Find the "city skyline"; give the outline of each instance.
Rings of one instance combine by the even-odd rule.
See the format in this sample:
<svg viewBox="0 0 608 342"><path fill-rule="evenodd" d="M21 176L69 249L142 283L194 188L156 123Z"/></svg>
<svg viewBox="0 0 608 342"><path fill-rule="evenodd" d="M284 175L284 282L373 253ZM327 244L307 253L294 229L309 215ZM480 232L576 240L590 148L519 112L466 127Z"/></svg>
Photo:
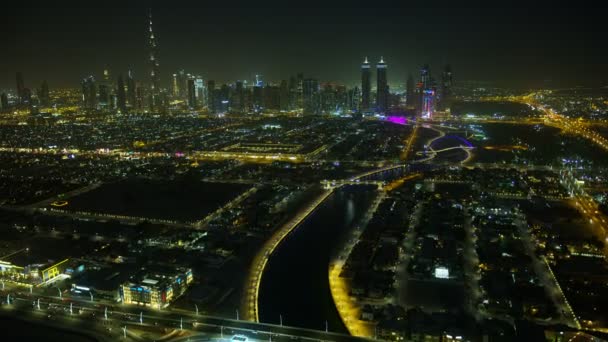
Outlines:
<svg viewBox="0 0 608 342"><path fill-rule="evenodd" d="M446 6L435 1L408 5L288 7L289 3L186 7L153 1L114 7L104 1L92 7L35 7L2 10L0 69L0 325L4 341L72 341L358 342L603 341L608 337L608 73L605 10L576 4L569 8L540 4L506 7L477 4Z"/></svg>
<svg viewBox="0 0 608 342"><path fill-rule="evenodd" d="M450 63L459 73L459 80L475 80L522 87L603 84L607 68L600 58L606 48L594 42L606 31L594 19L595 14L582 8L569 9L551 8L543 11L542 16L529 20L538 9L528 8L530 14L523 14L524 9L476 8L453 9L436 7L378 8L371 15L363 8L307 8L295 10L284 8L242 8L224 9L216 7L174 9L151 3L160 62L161 86L168 89L171 73L184 69L220 83L253 78L254 74L264 74L266 79L278 82L300 72L318 79L351 85L358 84L358 68L365 55L374 63L382 55L389 65L389 85L404 85L409 73L416 74L421 65L428 64L436 68ZM15 32L6 42L13 54L0 56L4 71L0 78L0 89L14 88L14 72L23 71L30 88L46 79L51 88L76 87L82 78L109 68L114 75L132 70L136 78L142 80L148 73L147 61L148 55L146 34L149 8L132 6L115 9L110 16L103 8L85 10L81 8L31 9L2 22L4 32Z"/></svg>

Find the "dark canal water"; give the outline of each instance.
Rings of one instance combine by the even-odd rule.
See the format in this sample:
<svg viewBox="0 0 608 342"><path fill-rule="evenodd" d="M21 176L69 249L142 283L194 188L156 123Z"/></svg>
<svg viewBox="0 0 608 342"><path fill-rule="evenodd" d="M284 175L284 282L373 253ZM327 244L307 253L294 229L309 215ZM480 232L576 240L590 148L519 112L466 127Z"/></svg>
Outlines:
<svg viewBox="0 0 608 342"><path fill-rule="evenodd" d="M370 205L374 197L374 186L351 186L340 189L330 197L289 236L283 241L270 258L262 279L259 298L260 321L278 324L280 315L284 316L282 324L320 330L324 330L327 319L329 331L347 333L333 302L330 291L328 276L328 266L331 257L341 245L345 235L354 225L358 224Z"/></svg>

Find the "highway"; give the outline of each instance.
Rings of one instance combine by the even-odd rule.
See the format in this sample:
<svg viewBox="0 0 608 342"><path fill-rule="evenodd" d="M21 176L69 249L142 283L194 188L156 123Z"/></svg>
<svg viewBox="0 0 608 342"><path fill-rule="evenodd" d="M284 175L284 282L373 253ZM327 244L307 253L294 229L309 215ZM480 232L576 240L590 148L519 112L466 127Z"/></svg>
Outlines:
<svg viewBox="0 0 608 342"><path fill-rule="evenodd" d="M264 324L241 320L202 315L198 315L192 311L170 309L160 310L152 310L147 308L127 305L104 303L54 297L42 297L35 294L2 291L2 304L0 308L0 312L28 320L43 320L47 323L64 329L75 330L82 325L90 325L85 331L96 337L101 337L103 341L108 337L112 340L125 335L123 327L127 327L127 334L131 340L142 340L136 331L141 327L169 331L177 339L190 335L215 339L230 338L235 334L244 335L252 339L263 340L267 341L271 338L276 341L284 340L315 341L363 341L360 339L342 334L278 325Z"/></svg>

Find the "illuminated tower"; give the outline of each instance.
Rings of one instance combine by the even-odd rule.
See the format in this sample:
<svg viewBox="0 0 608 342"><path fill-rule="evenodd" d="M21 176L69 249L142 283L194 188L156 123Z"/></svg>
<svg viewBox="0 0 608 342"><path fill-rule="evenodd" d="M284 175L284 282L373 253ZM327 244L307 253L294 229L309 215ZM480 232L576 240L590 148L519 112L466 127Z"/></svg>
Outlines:
<svg viewBox="0 0 608 342"><path fill-rule="evenodd" d="M178 76L175 72L173 75L172 84L172 94L174 98L177 98L179 95L179 91L180 89L178 80Z"/></svg>
<svg viewBox="0 0 608 342"><path fill-rule="evenodd" d="M149 16L149 41L148 39L149 47L150 75L150 106L152 111L160 109L161 103L160 91L159 68L159 64L157 56L157 44L155 36L153 30L152 13L150 9Z"/></svg>
<svg viewBox="0 0 608 342"><path fill-rule="evenodd" d="M368 61L367 56L361 66L361 111L368 111L370 107L371 83L370 65Z"/></svg>
<svg viewBox="0 0 608 342"><path fill-rule="evenodd" d="M430 105L435 96L434 91L432 91L433 82L431 77L430 68L428 64L424 64L420 70L420 81L417 85L416 90L416 111L423 117L430 118L434 109L434 107Z"/></svg>
<svg viewBox="0 0 608 342"><path fill-rule="evenodd" d="M204 80L201 76L197 76L194 78L195 88L195 94L197 107L200 107L205 105L205 87Z"/></svg>
<svg viewBox="0 0 608 342"><path fill-rule="evenodd" d="M433 115L435 111L435 99L436 93L435 89L424 89L422 95L422 111L421 115L423 118L432 119Z"/></svg>
<svg viewBox="0 0 608 342"><path fill-rule="evenodd" d="M387 80L387 66L382 57L376 66L377 72L377 99L376 107L379 112L386 112L388 109L388 98L389 92Z"/></svg>

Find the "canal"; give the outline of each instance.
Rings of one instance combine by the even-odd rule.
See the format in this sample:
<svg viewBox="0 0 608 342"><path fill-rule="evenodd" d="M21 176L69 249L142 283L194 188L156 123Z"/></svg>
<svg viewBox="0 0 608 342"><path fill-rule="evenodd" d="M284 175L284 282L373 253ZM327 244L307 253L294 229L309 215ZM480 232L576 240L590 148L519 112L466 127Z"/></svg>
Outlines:
<svg viewBox="0 0 608 342"><path fill-rule="evenodd" d="M342 187L333 194L290 235L281 244L270 257L261 282L259 298L259 317L261 322L279 324L282 315L283 324L325 331L326 320L330 332L348 333L339 316L330 293L328 277L328 267L331 256L341 245L347 232L359 222L371 204L376 194L375 186L360 185Z"/></svg>

